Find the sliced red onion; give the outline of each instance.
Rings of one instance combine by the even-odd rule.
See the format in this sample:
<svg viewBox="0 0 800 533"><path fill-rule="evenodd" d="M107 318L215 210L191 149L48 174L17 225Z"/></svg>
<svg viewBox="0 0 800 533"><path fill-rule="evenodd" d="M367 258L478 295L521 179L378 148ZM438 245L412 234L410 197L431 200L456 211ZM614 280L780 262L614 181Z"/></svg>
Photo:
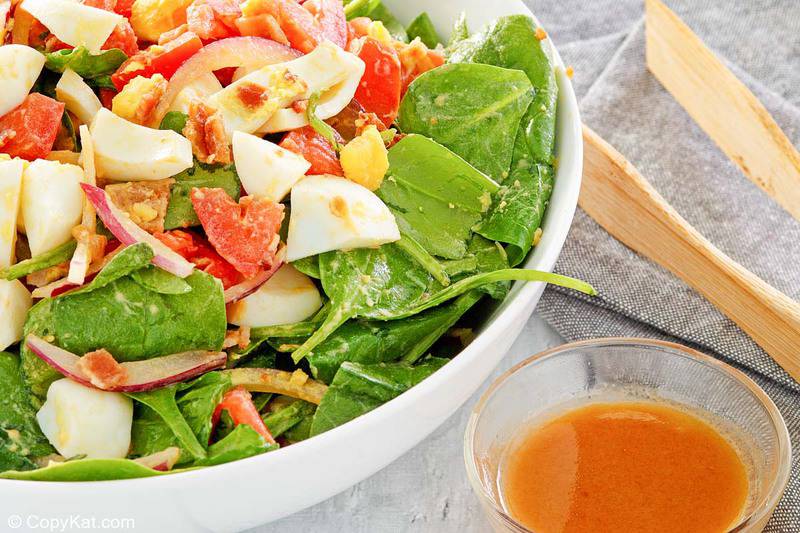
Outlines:
<svg viewBox="0 0 800 533"><path fill-rule="evenodd" d="M141 392L163 387L192 378L224 366L228 357L224 352L190 351L140 361L120 363L126 372L126 380L121 384L102 389L113 392ZM80 357L31 334L26 337L26 346L50 366L65 376L88 387L97 388L79 367Z"/></svg>
<svg viewBox="0 0 800 533"><path fill-rule="evenodd" d="M302 54L298 51L276 42L265 38L248 36L250 37L233 37L216 41L207 45L183 63L170 79L165 92L153 114L152 125L158 126L171 105L180 92L189 84L205 74L229 67L245 67L253 69L294 59Z"/></svg>
<svg viewBox="0 0 800 533"><path fill-rule="evenodd" d="M230 287L224 291L224 299L226 304L233 303L242 299L257 291L260 287L266 283L284 263L285 259L285 246L282 246L276 253L273 264L270 268L261 272L254 277Z"/></svg>
<svg viewBox="0 0 800 533"><path fill-rule="evenodd" d="M152 261L155 265L179 277L184 278L190 275L194 269L194 265L172 250L133 222L128 215L115 206L104 190L86 183L80 184L88 199L96 209L97 213L109 231L121 242L126 245L142 242L147 243L153 250L155 255Z"/></svg>
<svg viewBox="0 0 800 533"><path fill-rule="evenodd" d="M177 447L169 447L164 450L139 458L133 460L136 462L157 471L163 471L165 472L171 470L180 457L180 449Z"/></svg>

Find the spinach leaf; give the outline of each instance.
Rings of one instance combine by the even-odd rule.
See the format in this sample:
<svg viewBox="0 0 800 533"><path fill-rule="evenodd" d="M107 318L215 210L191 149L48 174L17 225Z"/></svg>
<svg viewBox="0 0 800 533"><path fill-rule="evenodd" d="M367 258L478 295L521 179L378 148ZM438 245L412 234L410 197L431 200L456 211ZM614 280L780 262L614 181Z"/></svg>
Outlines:
<svg viewBox="0 0 800 533"><path fill-rule="evenodd" d="M62 115L61 124L61 128L59 129L57 141L60 147L65 149L69 148L71 151L78 152L82 151L80 141L76 133L76 129L72 119L66 109L65 109Z"/></svg>
<svg viewBox="0 0 800 533"><path fill-rule="evenodd" d="M203 163L195 161L194 166L174 176L175 182L172 187L164 223L165 229L183 228L192 226L196 226L200 224L191 202L190 195L192 189L196 187L222 188L235 200L239 199L241 192L241 186L234 165L223 166Z"/></svg>
<svg viewBox="0 0 800 533"><path fill-rule="evenodd" d="M35 481L99 481L141 478L167 475L177 471L164 472L158 471L128 459L82 459L58 463L54 463L44 468L24 472L10 471L0 474L0 478Z"/></svg>
<svg viewBox="0 0 800 533"><path fill-rule="evenodd" d="M171 130L182 135L182 132L188 119L188 115L179 111L171 111L166 113L159 126L159 130Z"/></svg>
<svg viewBox="0 0 800 533"><path fill-rule="evenodd" d="M318 256L314 255L291 262L292 265L299 271L313 278L318 279L320 278L319 263Z"/></svg>
<svg viewBox="0 0 800 533"><path fill-rule="evenodd" d="M145 288L160 294L185 294L192 291L191 286L183 279L152 265L146 267L131 273L131 278Z"/></svg>
<svg viewBox="0 0 800 533"><path fill-rule="evenodd" d="M410 256L415 259L417 263L433 276L438 282L444 286L449 285L450 281L449 276L440 262L435 258L419 243L407 234L401 234L401 239L396 241L396 245Z"/></svg>
<svg viewBox="0 0 800 533"><path fill-rule="evenodd" d="M291 444L297 443L307 439L311 436L311 428L313 421L313 414L303 418L300 422L288 430L287 430L283 437Z"/></svg>
<svg viewBox="0 0 800 533"><path fill-rule="evenodd" d="M491 203L491 195L498 190L498 185L450 150L428 138L413 134L407 136L389 150L390 169L377 194L390 208L395 215L400 230L423 246L429 253L449 259L458 259L466 253L466 243L470 236L472 226L479 222Z"/></svg>
<svg viewBox="0 0 800 533"><path fill-rule="evenodd" d="M468 310L482 297L478 291L471 291L459 297L451 303L402 320L381 322L358 320L348 321L315 348L307 357L312 375L317 379L330 384L341 365L346 362L364 364L387 363L402 359L407 362L413 362L425 355L431 346Z"/></svg>
<svg viewBox="0 0 800 533"><path fill-rule="evenodd" d="M367 17L374 21L378 21L382 22L391 35L396 39L404 42L408 42L408 36L404 27L382 2L381 0L352 0L344 2L345 6L345 14L348 21L360 17Z"/></svg>
<svg viewBox="0 0 800 533"><path fill-rule="evenodd" d="M530 250L534 236L540 224L553 187L553 159L558 89L553 66L542 45L535 37L536 29L534 22L527 16L510 16L499 19L474 36L455 45L449 58L450 62L486 63L502 67L522 70L529 78L536 92L534 99L521 122L519 133L515 142L510 177L494 198L491 213L475 231L488 238L510 244L508 251L511 266L519 264Z"/></svg>
<svg viewBox="0 0 800 533"><path fill-rule="evenodd" d="M22 380L19 358L17 355L6 352L0 352L0 471L11 470L29 470L37 467L31 459L55 452L39 428L34 407L29 393Z"/></svg>
<svg viewBox="0 0 800 533"><path fill-rule="evenodd" d="M8 280L13 280L21 278L30 274L62 263L70 260L76 248L77 244L75 240L71 240L38 256L23 261L4 269L0 269L0 278Z"/></svg>
<svg viewBox="0 0 800 533"><path fill-rule="evenodd" d="M277 446L268 444L262 436L249 426L241 424L233 429L229 434L209 447L208 456L195 462L193 466L209 466L221 464L257 455L277 448Z"/></svg>
<svg viewBox="0 0 800 533"><path fill-rule="evenodd" d="M199 459L207 457L205 445L201 443L177 405L176 396L178 385L172 385L167 387L145 392L131 393L127 395L152 410L171 431L181 448L181 462L184 457L184 450L192 459ZM136 454L143 455L154 453L172 445L171 441L166 440L168 434L162 430L156 431L151 436L146 432L154 429L155 418L145 410L145 425L138 425L134 422L134 428L132 432L133 448ZM144 446L142 439L149 444ZM150 449L155 443L156 449Z"/></svg>
<svg viewBox="0 0 800 533"><path fill-rule="evenodd" d="M500 18L470 38L459 42L451 51L448 61L452 63L479 63L524 71L535 90L535 97L522 122L528 149L533 163L551 164L555 138L555 126L558 89L552 63L548 57L541 42L536 37L536 25L530 17L522 15L513 15Z"/></svg>
<svg viewBox="0 0 800 533"><path fill-rule="evenodd" d="M341 425L362 415L398 396L423 380L447 363L447 359L431 358L416 366L412 366L404 363L365 365L348 362L342 364L316 411L311 427L311 436L316 435Z"/></svg>
<svg viewBox="0 0 800 533"><path fill-rule="evenodd" d="M468 270L453 275L453 280L456 281L463 279L470 274L491 272L508 268L508 260L506 252L500 244L494 241L488 240L479 235L473 235L468 245L468 253L465 258L474 258L474 267ZM510 288L510 281L503 281L496 283L482 286L475 289L486 294L495 299L502 300L506 296Z"/></svg>
<svg viewBox="0 0 800 533"><path fill-rule="evenodd" d="M315 405L301 400L297 400L282 408L274 412L262 416L263 420L273 437L277 438L301 422L305 419L313 416L316 409Z"/></svg>
<svg viewBox="0 0 800 533"><path fill-rule="evenodd" d="M453 26L450 37L447 44L448 49L453 47L461 41L469 38L470 34L466 18L466 12L462 11L456 19Z"/></svg>
<svg viewBox="0 0 800 533"><path fill-rule="evenodd" d="M482 64L448 64L424 73L412 82L401 103L397 122L401 130L407 133L418 133L429 137L453 151L479 170L487 174L498 182L502 182L509 172L514 141L521 119L533 100L533 88L527 76L523 72Z"/></svg>
<svg viewBox="0 0 800 533"><path fill-rule="evenodd" d="M212 428L212 416L216 407L221 401L223 396L231 387L230 376L221 372L210 372L190 382L180 384L177 403L179 409L189 425L201 443L208 443Z"/></svg>
<svg viewBox="0 0 800 533"><path fill-rule="evenodd" d="M87 81L99 79L104 85L108 85L102 78L114 73L118 68L128 57L121 49L104 50L96 54L91 54L87 48L81 46L76 48L56 51L44 54L46 58L45 67L52 71L62 73L68 68L75 72Z"/></svg>
<svg viewBox="0 0 800 533"><path fill-rule="evenodd" d="M423 12L410 23L406 30L409 40L413 40L418 37L428 48L435 48L438 44L442 42L437 33L432 21L427 13Z"/></svg>
<svg viewBox="0 0 800 533"><path fill-rule="evenodd" d="M133 279L132 272L148 266L153 251L145 244L136 244L123 250L86 286L51 299L42 300L30 309L24 328L24 336L32 333L51 337L57 345L78 355L100 348L108 349L119 361L139 360L189 350L219 350L222 346L227 324L222 286L216 278L197 270L183 280L192 291L181 294L165 294L148 289ZM21 354L26 381L36 395L42 397L53 380L60 376L23 345Z"/></svg>

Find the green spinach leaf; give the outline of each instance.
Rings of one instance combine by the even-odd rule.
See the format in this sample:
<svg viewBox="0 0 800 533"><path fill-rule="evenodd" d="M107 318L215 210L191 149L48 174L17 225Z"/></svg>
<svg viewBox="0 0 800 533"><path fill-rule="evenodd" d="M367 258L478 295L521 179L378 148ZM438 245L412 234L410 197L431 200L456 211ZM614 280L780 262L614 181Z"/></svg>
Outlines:
<svg viewBox="0 0 800 533"><path fill-rule="evenodd" d="M437 33L432 21L427 13L423 12L412 21L406 30L409 40L413 40L418 37L428 48L435 48L438 44L442 42Z"/></svg>
<svg viewBox="0 0 800 533"><path fill-rule="evenodd" d="M23 261L4 269L0 269L0 278L8 280L13 280L21 278L33 273L65 262L70 260L77 246L76 241L72 240L37 256Z"/></svg>
<svg viewBox="0 0 800 533"><path fill-rule="evenodd" d="M464 256L472 226L479 222L491 204L491 195L498 190L498 185L450 150L428 138L413 134L407 136L389 150L390 167L387 176L377 193L394 213L401 231L416 241L431 254L455 260Z"/></svg>
<svg viewBox="0 0 800 533"><path fill-rule="evenodd" d="M315 279L319 279L320 277L318 256L314 255L297 260L291 263L297 270Z"/></svg>
<svg viewBox="0 0 800 533"><path fill-rule="evenodd" d="M199 187L222 188L235 200L239 199L241 192L241 185L237 174L234 165L211 165L195 161L194 166L174 176L175 182L172 187L164 223L166 229L184 228L200 224L191 202L190 195L192 188Z"/></svg>
<svg viewBox="0 0 800 533"><path fill-rule="evenodd" d="M208 466L217 465L257 455L278 448L278 446L268 444L262 436L249 426L241 424L235 427L229 434L209 447L207 457L194 462L194 466Z"/></svg>
<svg viewBox="0 0 800 533"><path fill-rule="evenodd" d="M62 73L68 68L75 72L87 81L100 79L103 84L107 85L103 78L112 75L128 57L121 49L104 50L96 54L91 54L87 48L80 46L73 49L60 50L44 54L46 58L45 67L52 71Z"/></svg>
<svg viewBox="0 0 800 533"><path fill-rule="evenodd" d="M398 396L423 380L447 363L447 359L431 358L415 366L404 363L365 365L348 362L342 364L318 407L311 426L311 436L316 435L341 425L362 415Z"/></svg>
<svg viewBox="0 0 800 533"><path fill-rule="evenodd" d="M150 265L139 270L132 272L131 276L134 280L145 288L157 293L164 294L185 294L192 291L191 286L183 279L152 265Z"/></svg>
<svg viewBox="0 0 800 533"><path fill-rule="evenodd" d="M316 409L315 405L301 400L297 400L278 410L262 416L263 421L274 438L279 437L300 423L305 419L313 416Z"/></svg>
<svg viewBox="0 0 800 533"><path fill-rule="evenodd" d="M367 17L374 21L378 21L382 22L392 36L396 39L404 42L408 42L408 36L404 27L399 21L380 0L351 0L345 2L345 14L348 21L360 17Z"/></svg>
<svg viewBox="0 0 800 533"><path fill-rule="evenodd" d="M470 34L466 18L466 12L462 11L454 22L450 37L447 44L448 50L461 41L469 38Z"/></svg>
<svg viewBox="0 0 800 533"><path fill-rule="evenodd" d="M10 471L0 474L0 478L33 481L98 481L128 479L151 477L165 475L176 472L176 469L169 472L158 471L128 459L82 459L58 463L54 463L44 468L24 472Z"/></svg>
<svg viewBox="0 0 800 533"><path fill-rule="evenodd" d="M448 64L424 73L412 82L401 103L397 122L403 132L422 134L443 145L498 182L502 182L508 174L511 162L514 141L522 118L533 100L534 92L530 80L523 72L482 64Z"/></svg>

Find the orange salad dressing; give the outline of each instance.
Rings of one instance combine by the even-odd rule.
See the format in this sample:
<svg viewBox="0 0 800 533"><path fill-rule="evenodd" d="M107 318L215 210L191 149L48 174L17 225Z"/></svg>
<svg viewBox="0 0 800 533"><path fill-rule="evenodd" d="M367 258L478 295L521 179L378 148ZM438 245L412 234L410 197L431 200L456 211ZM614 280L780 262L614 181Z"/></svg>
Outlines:
<svg viewBox="0 0 800 533"><path fill-rule="evenodd" d="M719 533L727 531L739 518L748 494L747 469L733 446L709 424L685 412L658 403L594 403L568 412L532 429L511 447L501 472L501 485L507 509L514 518L529 529L538 533L648 532Z"/></svg>

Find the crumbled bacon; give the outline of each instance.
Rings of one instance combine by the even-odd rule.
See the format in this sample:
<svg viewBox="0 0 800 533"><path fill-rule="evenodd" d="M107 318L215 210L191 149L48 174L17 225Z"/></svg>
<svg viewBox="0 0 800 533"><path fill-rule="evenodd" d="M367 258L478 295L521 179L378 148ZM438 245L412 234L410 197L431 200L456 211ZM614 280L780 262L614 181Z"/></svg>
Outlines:
<svg viewBox="0 0 800 533"><path fill-rule="evenodd" d="M290 47L290 43L286 35L280 26L277 19L271 14L263 13L249 16L243 16L237 19L235 24L242 36L254 36L267 38Z"/></svg>
<svg viewBox="0 0 800 533"><path fill-rule="evenodd" d="M207 163L217 163L228 164L232 162L232 156L230 147L228 143L222 116L215 110L200 101L195 101L190 104L189 111L189 117L183 131L184 136L188 138L192 144L194 154L198 160Z"/></svg>
<svg viewBox="0 0 800 533"><path fill-rule="evenodd" d="M243 80L236 88L237 97L245 107L251 110L255 110L261 107L269 98L269 92L267 88L256 83L245 81Z"/></svg>
<svg viewBox="0 0 800 533"><path fill-rule="evenodd" d="M69 262L65 262L58 265L34 272L26 276L26 283L34 287L42 287L50 283L60 279L67 275L69 268Z"/></svg>
<svg viewBox="0 0 800 533"><path fill-rule="evenodd" d="M223 348L229 348L236 346L242 350L247 348L250 343L250 334L251 330L250 327L242 326L235 330L228 330L224 339Z"/></svg>
<svg viewBox="0 0 800 533"><path fill-rule="evenodd" d="M164 223L170 195L170 189L174 179L159 180L142 182L131 182L107 185L106 190L114 204L121 209L129 214L132 220L143 229L151 233L159 233L164 231Z"/></svg>
<svg viewBox="0 0 800 533"><path fill-rule="evenodd" d="M124 384L128 377L126 369L120 365L108 351L101 348L101 349L85 354L78 363L78 367L89 379L92 385L100 389L106 390Z"/></svg>
<svg viewBox="0 0 800 533"><path fill-rule="evenodd" d="M358 117L355 121L356 133L356 137L361 135L368 126L373 125L380 131L385 131L387 128L381 119L374 113L359 112Z"/></svg>

